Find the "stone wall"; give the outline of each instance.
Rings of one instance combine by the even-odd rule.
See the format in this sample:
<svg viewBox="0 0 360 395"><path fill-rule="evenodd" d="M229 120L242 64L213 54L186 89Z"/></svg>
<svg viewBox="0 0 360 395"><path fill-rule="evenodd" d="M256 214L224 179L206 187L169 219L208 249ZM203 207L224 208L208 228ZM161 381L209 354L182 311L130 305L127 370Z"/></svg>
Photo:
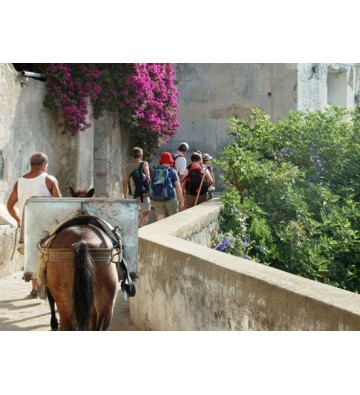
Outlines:
<svg viewBox="0 0 360 395"><path fill-rule="evenodd" d="M190 144L190 152L186 159L190 161L190 153L197 149L202 152L206 152L216 158L226 145L232 142L228 120L232 117L245 117L249 115L251 108L257 107L265 111L275 121L285 117L290 110L315 110L322 109L328 102L328 73L332 72L335 77L341 73L345 73L346 82L344 88L345 97L341 102L351 109L354 105L354 99L360 102L359 85L359 75L356 64L277 63L237 63L232 64L180 63L174 65L176 72L176 82L179 92L179 115L180 125L177 133L162 150L173 152L183 140ZM215 173L218 190L222 188L221 173L218 169ZM156 157L153 164L157 164L158 158Z"/></svg>
<svg viewBox="0 0 360 395"><path fill-rule="evenodd" d="M0 64L0 248L0 278L22 268L22 258L16 251L12 261L11 257L14 246L16 223L8 215L6 208L6 203L14 184L19 177L30 169L29 160L32 153L36 151L43 151L49 156L48 172L56 176L63 196L70 196L68 186L85 189L95 185L95 194L100 197L120 197L122 190L122 176L130 150L130 142L129 133L121 128L116 114L106 112L102 118L94 122L90 111L87 119L93 126L76 136L65 135L58 126L59 122L56 115L44 108L43 103L45 92L45 82L30 78L20 77L11 64Z"/></svg>
<svg viewBox="0 0 360 395"><path fill-rule="evenodd" d="M176 74L176 84L179 91L179 116L180 126L176 135L168 143L164 150L174 151L182 141L187 141L190 146L190 153L197 149L216 157L231 140L228 118L235 117L247 117L254 106L260 108L277 119L285 116L290 109L296 109L297 101L297 64L218 64L188 64L175 64ZM220 175L217 171L216 176L217 186L221 186Z"/></svg>
<svg viewBox="0 0 360 395"><path fill-rule="evenodd" d="M194 234L193 229L200 229L203 233L202 239L209 225L216 221L221 205L219 200L215 199L139 229L139 244L138 279L136 283L136 296L130 299L130 316L133 323L139 330L221 330L270 331L277 330L292 331L296 330L319 331L360 330L360 295L329 286L256 263L213 250L196 242L184 240L187 234Z"/></svg>
<svg viewBox="0 0 360 395"><path fill-rule="evenodd" d="M132 145L129 132L124 126L119 123L119 119L116 113L107 112L99 119L94 121L95 129L94 154L94 182L95 192L97 197L122 197L123 187L123 176L130 157Z"/></svg>
<svg viewBox="0 0 360 395"><path fill-rule="evenodd" d="M298 64L298 98L297 109L302 110L310 110L321 109L330 104L351 108L355 107L359 89L359 77L356 64L311 64L306 63L302 64Z"/></svg>
<svg viewBox="0 0 360 395"><path fill-rule="evenodd" d="M54 174L56 167L55 155L56 139L55 133L56 123L49 113L43 108L42 103L44 95L44 83L33 79L20 77L11 64L0 64L0 153L1 159L0 184L0 245L1 249L0 260L0 277L13 272L22 268L22 258L16 251L12 260L11 260L15 239L15 226L13 221L7 217L6 202L16 180L30 169L29 161L31 154L36 151L43 151L50 157L49 172Z"/></svg>

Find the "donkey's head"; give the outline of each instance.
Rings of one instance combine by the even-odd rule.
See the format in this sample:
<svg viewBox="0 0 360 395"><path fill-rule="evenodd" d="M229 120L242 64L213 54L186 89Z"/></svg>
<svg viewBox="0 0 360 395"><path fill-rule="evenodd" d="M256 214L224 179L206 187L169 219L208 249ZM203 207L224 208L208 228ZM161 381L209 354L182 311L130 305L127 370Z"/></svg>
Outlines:
<svg viewBox="0 0 360 395"><path fill-rule="evenodd" d="M70 192L72 197L93 197L94 193L94 188L91 188L87 191L83 189L78 189L74 190L71 186L69 186Z"/></svg>

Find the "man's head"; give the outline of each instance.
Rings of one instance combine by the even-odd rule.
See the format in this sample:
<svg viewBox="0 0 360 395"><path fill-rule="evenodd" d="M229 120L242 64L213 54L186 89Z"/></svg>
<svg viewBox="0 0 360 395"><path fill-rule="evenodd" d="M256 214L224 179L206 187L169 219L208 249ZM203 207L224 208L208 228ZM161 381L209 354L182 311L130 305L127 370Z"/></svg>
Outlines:
<svg viewBox="0 0 360 395"><path fill-rule="evenodd" d="M30 159L30 164L32 167L35 166L40 166L44 164L48 164L48 159L47 155L41 152L37 152L33 154Z"/></svg>
<svg viewBox="0 0 360 395"><path fill-rule="evenodd" d="M212 158L208 153L204 153L202 156L202 160L205 162L206 160L206 162L212 159Z"/></svg>
<svg viewBox="0 0 360 395"><path fill-rule="evenodd" d="M197 162L201 163L202 161L202 159L201 154L200 154L197 152L193 152L190 159L192 163L199 163Z"/></svg>
<svg viewBox="0 0 360 395"><path fill-rule="evenodd" d="M185 142L183 142L179 145L178 150L181 152L186 153L189 149L189 145Z"/></svg>
<svg viewBox="0 0 360 395"><path fill-rule="evenodd" d="M169 165L169 166L173 165L174 161L172 157L170 152L163 152L162 154L161 152L160 162L159 160L160 165Z"/></svg>
<svg viewBox="0 0 360 395"><path fill-rule="evenodd" d="M141 159L143 156L143 151L142 149L138 147L134 147L132 151L132 158L135 159Z"/></svg>

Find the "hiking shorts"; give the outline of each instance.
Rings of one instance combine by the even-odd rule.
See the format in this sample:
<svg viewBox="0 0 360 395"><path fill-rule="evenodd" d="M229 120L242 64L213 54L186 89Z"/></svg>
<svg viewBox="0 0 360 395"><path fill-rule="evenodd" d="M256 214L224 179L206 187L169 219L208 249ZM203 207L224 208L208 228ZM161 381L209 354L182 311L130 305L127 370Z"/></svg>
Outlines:
<svg viewBox="0 0 360 395"><path fill-rule="evenodd" d="M170 216L177 213L178 211L178 203L176 198L172 198L172 199L165 201L152 201L152 205L153 205L155 211L155 215L164 215L165 217Z"/></svg>
<svg viewBox="0 0 360 395"><path fill-rule="evenodd" d="M185 208L187 209L193 207L195 203L196 199L197 196L195 195L186 194L185 199ZM198 200L197 205L202 203L208 200L208 194L206 191L206 193L199 195L199 199Z"/></svg>
<svg viewBox="0 0 360 395"><path fill-rule="evenodd" d="M137 197L137 201L139 205L141 213L148 212L150 212L151 208L151 204L150 197L147 195L143 195L143 202L141 202L141 197Z"/></svg>

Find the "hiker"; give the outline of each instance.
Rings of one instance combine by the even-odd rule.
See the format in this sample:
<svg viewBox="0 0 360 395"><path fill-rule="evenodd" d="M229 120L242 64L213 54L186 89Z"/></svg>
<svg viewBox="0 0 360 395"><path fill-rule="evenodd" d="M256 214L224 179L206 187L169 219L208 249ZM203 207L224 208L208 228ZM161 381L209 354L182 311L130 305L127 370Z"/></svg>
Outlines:
<svg viewBox="0 0 360 395"><path fill-rule="evenodd" d="M148 162L142 160L143 158L143 150L138 147L134 147L131 156L131 161L127 167L126 167L123 179L123 195L126 200L130 193L135 200L136 198L139 205L140 215L140 220L139 227L145 226L148 222L151 208L151 204L149 196L149 188L150 174Z"/></svg>
<svg viewBox="0 0 360 395"><path fill-rule="evenodd" d="M57 179L53 176L47 173L48 162L48 158L43 152L35 152L30 159L31 170L17 180L9 197L7 203L7 209L10 214L17 222L18 226L21 230L20 242L20 249L23 245L23 234L24 230L22 224L24 206L27 199L37 196L48 197L61 197ZM36 275L25 271L24 276L25 283L26 282L32 281L32 289L27 298L32 299L38 297L45 298L44 289L38 282ZM19 204L17 208L15 207L16 203ZM21 248L18 252L22 253Z"/></svg>
<svg viewBox="0 0 360 395"><path fill-rule="evenodd" d="M212 158L208 153L204 153L202 156L202 161L210 173L213 179L213 183L212 185L208 187L208 200L212 199L213 197L213 193L215 189L215 179L213 166L209 163L212 159Z"/></svg>
<svg viewBox="0 0 360 395"><path fill-rule="evenodd" d="M186 209L194 206L208 200L208 189L214 182L212 177L209 171L202 163L202 156L198 152L194 152L191 156L191 164L186 168L184 182L184 187L186 192L185 205Z"/></svg>
<svg viewBox="0 0 360 395"><path fill-rule="evenodd" d="M156 222L168 216L170 216L184 209L184 198L177 172L171 166L173 165L174 161L170 152L163 152L161 155L159 165L152 175L149 188L150 199L155 211Z"/></svg>
<svg viewBox="0 0 360 395"><path fill-rule="evenodd" d="M179 178L180 183L183 191L183 195L185 196L185 191L183 188L184 172L185 174L187 162L185 155L189 150L189 146L186 142L182 142L179 146L177 151L175 151L172 155L174 162L173 166L176 171L177 171Z"/></svg>

